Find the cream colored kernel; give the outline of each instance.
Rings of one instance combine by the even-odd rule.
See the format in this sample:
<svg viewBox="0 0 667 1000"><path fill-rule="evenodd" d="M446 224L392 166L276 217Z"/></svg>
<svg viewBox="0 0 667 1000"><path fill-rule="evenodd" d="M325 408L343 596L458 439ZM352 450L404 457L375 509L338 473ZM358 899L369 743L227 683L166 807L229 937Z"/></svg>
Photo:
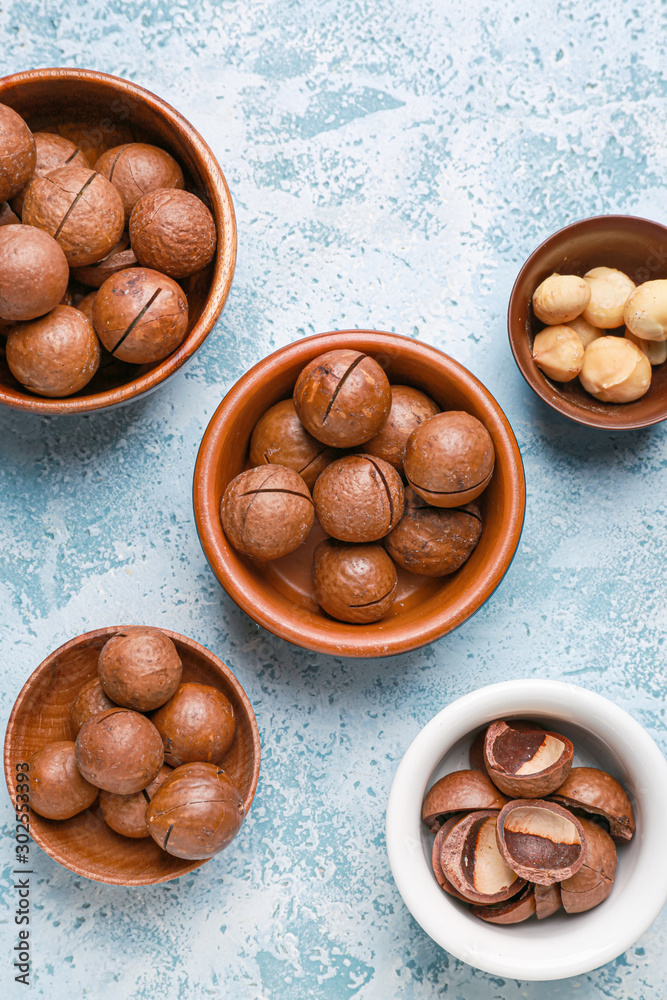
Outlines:
<svg viewBox="0 0 667 1000"><path fill-rule="evenodd" d="M543 281L533 293L533 309L535 314L540 321L548 325L559 325L579 316L588 303L591 293L589 285L578 275L562 275L554 273Z"/></svg>
<svg viewBox="0 0 667 1000"><path fill-rule="evenodd" d="M628 297L636 287L633 281L624 273L616 269L605 267L599 267L589 270L584 276L584 280L589 284L591 291L590 299L582 314L586 321L596 327L603 329L612 329L623 325L623 310Z"/></svg>
<svg viewBox="0 0 667 1000"><path fill-rule="evenodd" d="M561 325L546 328L536 335L533 345L533 358L538 367L550 378L559 382L568 382L575 378L581 370L584 358L584 347L579 337L569 326Z"/></svg>
<svg viewBox="0 0 667 1000"><path fill-rule="evenodd" d="M644 340L657 341L667 340L667 279L657 279L640 284L627 300L624 309L624 321L628 329L636 336Z"/></svg>

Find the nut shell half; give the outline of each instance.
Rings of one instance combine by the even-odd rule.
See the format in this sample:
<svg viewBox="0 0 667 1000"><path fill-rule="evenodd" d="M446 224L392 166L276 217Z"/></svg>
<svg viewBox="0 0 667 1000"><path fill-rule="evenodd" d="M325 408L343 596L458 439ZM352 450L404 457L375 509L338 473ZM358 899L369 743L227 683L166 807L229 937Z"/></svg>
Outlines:
<svg viewBox="0 0 667 1000"><path fill-rule="evenodd" d="M573 746L570 740L560 734L528 729L524 725L518 726L511 722L499 720L490 725L486 734L484 748L486 769L491 779L506 795L516 798L541 798L555 791L564 781L571 769L573 757Z"/></svg>
<svg viewBox="0 0 667 1000"><path fill-rule="evenodd" d="M422 821L434 831L439 828L442 820L453 813L475 811L487 809L500 810L508 801L498 790L484 773L476 770L466 769L450 773L439 779L428 791L422 804Z"/></svg>
<svg viewBox="0 0 667 1000"><path fill-rule="evenodd" d="M628 795L619 783L612 776L601 770L589 767L577 767L572 769L564 783L555 791L551 797L565 807L583 810L589 813L602 816L608 821L611 835L629 841L635 832L635 820L633 808Z"/></svg>
<svg viewBox="0 0 667 1000"><path fill-rule="evenodd" d="M608 897L612 890L615 878L617 865L617 852L613 841L609 834L596 823L584 818L581 822L585 834L586 846L582 865L578 872L560 884L562 904L567 913L584 912L598 905Z"/></svg>
<svg viewBox="0 0 667 1000"><path fill-rule="evenodd" d="M499 851L508 866L521 877L529 881L546 886L562 881L577 873L583 862L585 851L585 834L581 823L574 815L555 803L532 799L519 799L508 803L501 811L497 823L497 839Z"/></svg>
<svg viewBox="0 0 667 1000"><path fill-rule="evenodd" d="M504 925L520 923L532 917L536 912L535 887L528 883L517 896L505 902L489 906L471 906L471 913L486 922Z"/></svg>
<svg viewBox="0 0 667 1000"><path fill-rule="evenodd" d="M525 880L509 867L499 851L496 833L496 826L499 813L495 811L485 810L470 813L453 826L442 845L440 861L444 875L468 901L485 904L502 902L516 895L525 886Z"/></svg>
<svg viewBox="0 0 667 1000"><path fill-rule="evenodd" d="M443 842L451 830L462 817L460 815L456 815L447 820L438 830L434 839L431 858L434 875L441 888L448 894L464 902L469 902L452 884L444 874L440 860L440 856Z"/></svg>

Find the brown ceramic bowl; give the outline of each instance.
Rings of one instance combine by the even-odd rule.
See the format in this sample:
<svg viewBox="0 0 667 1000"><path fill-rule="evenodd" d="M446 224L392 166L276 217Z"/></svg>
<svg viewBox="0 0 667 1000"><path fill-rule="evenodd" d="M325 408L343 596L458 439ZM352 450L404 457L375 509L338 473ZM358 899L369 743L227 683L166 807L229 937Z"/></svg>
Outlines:
<svg viewBox="0 0 667 1000"><path fill-rule="evenodd" d="M610 215L590 218L572 224L552 235L531 254L518 275L510 299L508 314L508 327L510 344L518 367L529 386L553 409L582 424L611 431L642 428L667 419L667 364L654 367L650 390L637 401L626 404L609 404L595 399L584 390L578 378L568 383L556 383L541 372L532 359L533 338L545 326L534 317L531 296L540 283L553 272L582 275L595 266L613 267L625 272L636 284L667 276L667 227L652 221L629 216Z"/></svg>
<svg viewBox="0 0 667 1000"><path fill-rule="evenodd" d="M348 331L316 335L284 347L256 365L237 382L218 407L204 435L195 470L194 501L196 524L206 557L223 587L246 613L271 632L302 647L339 656L381 656L408 651L428 643L453 630L479 609L499 584L511 562L521 534L525 504L525 485L521 457L512 429L494 397L465 368L435 348L400 335L368 331ZM454 575L433 580L400 571L397 601L387 618L372 624L349 624L331 619L315 604L311 581L312 550L324 533L318 525L297 552L262 566L239 555L228 542L222 528L219 513L221 497L226 486L246 465L250 434L259 417L273 404L290 396L300 371L320 353L339 348L358 349L377 359L393 383L410 384L432 396L442 408L468 410L485 424L493 438L497 461L491 483L478 502L483 512L484 528L480 542L467 563Z"/></svg>
<svg viewBox="0 0 667 1000"><path fill-rule="evenodd" d="M105 362L90 383L81 392L64 399L47 399L28 392L14 379L5 361L4 338L0 336L0 404L39 414L79 413L116 407L154 390L191 359L211 331L225 303L232 281L236 256L236 225L231 197L223 173L207 144L187 120L160 98L128 81L88 69L36 69L0 79L0 101L18 111L34 131L75 123L79 129L76 139L85 151L97 148L99 152L126 141L145 141L167 149L183 167L187 187L208 202L216 223L218 242L217 258L206 269L181 282L189 300L190 316L187 337L172 355L153 365L136 366L118 361Z"/></svg>
<svg viewBox="0 0 667 1000"><path fill-rule="evenodd" d="M32 812L30 816L30 837L52 858L75 873L99 882L130 886L165 882L192 871L206 862L179 859L163 852L151 838L131 839L119 835L106 826L97 801L93 806L69 820L61 821L48 820ZM91 631L71 640L49 655L26 681L14 705L7 728L4 751L5 778L11 799L15 802L16 765L49 742L73 739L69 718L70 707L82 685L96 674L99 652L107 640L118 630L118 626ZM183 681L193 681L213 686L223 692L233 705L238 722L234 742L222 765L242 793L247 814L258 784L260 765L260 738L252 707L241 685L226 665L212 653L190 638L163 629L175 644L183 663Z"/></svg>

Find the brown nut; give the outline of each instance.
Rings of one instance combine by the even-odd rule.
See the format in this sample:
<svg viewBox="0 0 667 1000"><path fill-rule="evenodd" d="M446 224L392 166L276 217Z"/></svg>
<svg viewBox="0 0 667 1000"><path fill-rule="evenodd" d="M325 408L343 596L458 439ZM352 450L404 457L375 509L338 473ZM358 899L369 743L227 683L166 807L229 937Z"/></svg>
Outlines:
<svg viewBox="0 0 667 1000"><path fill-rule="evenodd" d="M72 142L65 138L49 132L35 132L33 136L35 144L36 158L35 167L32 177L42 177L63 166L72 165L88 168L89 164L81 150ZM12 208L20 217L22 213L26 187L12 199Z"/></svg>
<svg viewBox="0 0 667 1000"><path fill-rule="evenodd" d="M486 734L484 747L486 770L494 784L507 795L514 798L541 798L554 792L564 781L572 766L573 746L570 740L557 733L528 729L515 723L498 720L490 725Z"/></svg>
<svg viewBox="0 0 667 1000"><path fill-rule="evenodd" d="M427 792L422 805L422 821L434 832L439 828L443 820L452 814L481 810L500 810L508 801L498 790L483 772L465 769L452 772L439 779Z"/></svg>
<svg viewBox="0 0 667 1000"><path fill-rule="evenodd" d="M262 561L274 560L293 551L305 540L314 523L314 510L311 496L303 479L293 470L277 465L263 465L241 473L227 485L221 503L221 517L222 525L231 545L243 554Z"/></svg>
<svg viewBox="0 0 667 1000"><path fill-rule="evenodd" d="M165 704L177 690L181 682L182 664L175 645L160 629L142 626L121 630L110 638L101 650L98 661L99 676L105 692L116 704L140 712L148 712Z"/></svg>
<svg viewBox="0 0 667 1000"><path fill-rule="evenodd" d="M95 290L86 295L77 302L75 307L84 314L91 324L93 326L93 307L97 291Z"/></svg>
<svg viewBox="0 0 667 1000"><path fill-rule="evenodd" d="M394 602L398 585L398 580L394 564L383 548L377 544L352 545L325 538L315 549L313 560L313 581L315 598L326 613L339 620L354 623L366 623L380 620L388 613Z"/></svg>
<svg viewBox="0 0 667 1000"><path fill-rule="evenodd" d="M534 885L534 893L537 920L545 919L558 911L562 907L561 890L559 883L554 883L550 886Z"/></svg>
<svg viewBox="0 0 667 1000"><path fill-rule="evenodd" d="M75 744L70 741L58 741L50 744L28 757L30 792L30 809L46 818L54 820L63 820L71 818L89 807L97 799L98 788L85 779L78 769L75 760Z"/></svg>
<svg viewBox="0 0 667 1000"><path fill-rule="evenodd" d="M460 893L445 876L440 861L440 856L443 842L453 827L462 818L460 814L450 818L438 829L433 843L431 859L433 871L437 882L444 891L450 895L464 902L468 902L465 896Z"/></svg>
<svg viewBox="0 0 667 1000"><path fill-rule="evenodd" d="M300 373L294 389L294 404L299 418L309 433L320 441L333 447L345 448L358 446L372 439L379 431L387 419L391 408L391 389L386 375L375 360L358 351L344 349L326 352L313 360Z"/></svg>
<svg viewBox="0 0 667 1000"><path fill-rule="evenodd" d="M224 771L215 765L207 763L190 763L177 768L165 781L155 794L146 811L146 818L151 836L159 846L173 856L194 860L203 860L211 857L226 847L239 832L245 815L244 804L240 793Z"/></svg>
<svg viewBox="0 0 667 1000"><path fill-rule="evenodd" d="M296 413L293 400L289 399L279 402L266 411L255 426L250 441L249 458L251 465L274 464L281 465L294 470L302 477L309 489L313 487L319 475L335 457L335 452L308 433L301 423Z"/></svg>
<svg viewBox="0 0 667 1000"><path fill-rule="evenodd" d="M21 225L13 225L0 228L0 318L13 321L31 320L50 312L61 300L67 289L69 278L69 270L64 253L56 241L46 233L33 227Z"/></svg>
<svg viewBox="0 0 667 1000"><path fill-rule="evenodd" d="M95 676L83 686L72 704L70 711L70 721L75 738L86 721L104 711L118 706L105 694L99 677Z"/></svg>
<svg viewBox="0 0 667 1000"><path fill-rule="evenodd" d="M59 305L44 317L12 326L7 341L6 354L8 366L15 378L31 391L42 396L53 398L69 396L85 387L90 381L99 367L101 355L99 341L92 326L83 313L71 306Z"/></svg>
<svg viewBox="0 0 667 1000"><path fill-rule="evenodd" d="M35 145L32 133L24 120L15 111L4 104L0 104L0 202L7 201L24 188L32 176L35 166L36 158Z"/></svg>
<svg viewBox="0 0 667 1000"><path fill-rule="evenodd" d="M97 161L94 168L110 181L118 190L124 207L126 219L129 219L133 209L142 196L158 189L183 189L184 185L183 173L178 163L168 152L155 146L144 143L129 143L106 150Z"/></svg>
<svg viewBox="0 0 667 1000"><path fill-rule="evenodd" d="M144 716L128 709L117 707L105 711L85 722L77 736L76 745L76 763L82 775L94 785L119 794L129 794L140 791L154 780L164 762L163 746L159 733L151 721Z"/></svg>
<svg viewBox="0 0 667 1000"><path fill-rule="evenodd" d="M408 438L415 429L432 416L439 412L439 408L433 400L418 390L408 386L394 385L391 388L391 408L386 421L379 433L363 446L364 453L372 455L391 464L400 475L403 471L403 457Z"/></svg>
<svg viewBox="0 0 667 1000"><path fill-rule="evenodd" d="M71 164L60 168L43 177L36 177L26 190L22 218L24 223L46 231L55 238L62 248L70 266L77 267L92 264L104 258L120 239L124 226L124 215L122 203L116 189L102 176L86 168Z"/></svg>
<svg viewBox="0 0 667 1000"><path fill-rule="evenodd" d="M589 767L577 767L572 769L564 782L554 792L551 798L568 808L575 808L605 818L608 822L611 835L629 841L635 832L635 819L632 805L626 792L616 780L604 771Z"/></svg>
<svg viewBox="0 0 667 1000"><path fill-rule="evenodd" d="M313 491L313 500L318 521L326 532L333 537L342 541L362 543L376 541L397 526L403 512L404 502L404 489L399 474L390 464L372 456L362 455L348 455L330 463L318 478Z"/></svg>
<svg viewBox="0 0 667 1000"><path fill-rule="evenodd" d="M595 822L582 818L580 822L584 830L585 838L585 850L582 866L576 874L560 883L560 887L563 907L567 913L576 913L590 910L606 899L612 891L617 867L617 852L613 841L609 834Z"/></svg>
<svg viewBox="0 0 667 1000"><path fill-rule="evenodd" d="M189 682L181 685L171 699L152 715L152 721L158 731L163 742L165 761L175 767L186 763L201 762L218 764L230 748L234 739L236 724L233 707L224 694L212 686Z"/></svg>
<svg viewBox="0 0 667 1000"><path fill-rule="evenodd" d="M405 489L405 510L400 521L384 540L384 544L393 561L411 572L432 577L447 575L459 569L469 558L481 537L482 523L480 511L475 504L452 508L436 508L426 502L410 486Z"/></svg>
<svg viewBox="0 0 667 1000"><path fill-rule="evenodd" d="M96 264L78 268L73 268L71 272L71 278L89 287L99 288L110 277L129 268L137 266L138 262L136 257L130 246L127 237L123 236L113 248L109 254Z"/></svg>
<svg viewBox="0 0 667 1000"><path fill-rule="evenodd" d="M144 790L126 795L122 795L104 790L100 790L99 804L104 819L108 826L118 834L135 839L150 837L150 833L146 819L147 806L160 786L173 771L171 767L165 764L160 769L157 776Z"/></svg>
<svg viewBox="0 0 667 1000"><path fill-rule="evenodd" d="M182 278L201 270L214 258L217 244L216 227L212 214L200 199L188 192L171 188L157 190L145 195L136 203L130 218L129 231L132 248L142 266L154 269L169 275L173 278Z"/></svg>
<svg viewBox="0 0 667 1000"><path fill-rule="evenodd" d="M509 867L500 855L496 837L497 811L485 810L470 813L455 824L443 841L440 857L440 861L444 875L468 901L485 904L502 902L516 895L525 886L525 880Z"/></svg>
<svg viewBox="0 0 667 1000"><path fill-rule="evenodd" d="M109 277L97 292L93 310L93 318L95 329L104 347L119 360L140 364L154 363L167 357L180 345L186 335L188 323L188 304L185 294L177 283L165 275L142 267L132 267Z"/></svg>
<svg viewBox="0 0 667 1000"><path fill-rule="evenodd" d="M469 910L473 915L487 922L501 925L516 924L532 917L536 912L535 887L528 883L517 896L505 902L486 906L473 905Z"/></svg>
<svg viewBox="0 0 667 1000"><path fill-rule="evenodd" d="M493 473L495 454L492 439L483 424L473 416L463 411L447 411L431 417L413 432L407 442L404 458L404 471L409 484L423 499L437 507L456 507L476 499L486 488Z"/></svg>
<svg viewBox="0 0 667 1000"><path fill-rule="evenodd" d="M536 799L520 799L509 802L501 811L497 823L497 838L499 851L505 861L517 875L537 884L548 886L573 876L579 870L583 862L585 850L585 838L582 825L577 817L555 803Z"/></svg>

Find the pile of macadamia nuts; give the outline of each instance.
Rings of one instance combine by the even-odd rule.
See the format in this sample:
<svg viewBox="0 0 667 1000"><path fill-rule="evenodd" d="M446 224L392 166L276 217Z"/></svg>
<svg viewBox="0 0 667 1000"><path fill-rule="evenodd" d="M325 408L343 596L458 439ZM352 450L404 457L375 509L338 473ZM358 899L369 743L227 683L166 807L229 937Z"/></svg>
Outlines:
<svg viewBox="0 0 667 1000"><path fill-rule="evenodd" d="M545 375L557 382L570 382L578 376L584 389L598 400L611 403L629 403L642 397L650 388L652 373L651 367L667 361L667 279L651 280L637 286L624 272L608 267L594 267L582 277L572 274L553 274L545 279L534 292L532 303L535 316L547 326L534 337L533 358Z"/></svg>
<svg viewBox="0 0 667 1000"><path fill-rule="evenodd" d="M390 612L399 586L396 565L415 574L438 577L455 572L469 558L483 531L481 513L474 501L486 488L493 473L495 455L491 435L478 419L464 411L441 411L431 398L411 386L391 385L377 361L357 350L340 349L321 354L305 367L297 379L292 398L276 403L261 418L251 434L248 469L229 482L221 502L221 522L229 542L239 553L261 562L277 559L296 550L307 539L316 518L328 536L315 547L312 574L314 598L331 617L350 623L377 622Z"/></svg>
<svg viewBox="0 0 667 1000"><path fill-rule="evenodd" d="M623 787L605 771L590 767L572 767L574 746L566 736L545 730L540 724L526 720L497 720L477 735L470 748L470 768L446 774L429 789L422 804L422 820L435 835L432 851L432 867L437 882L446 893L470 905L471 913L485 921L498 924L515 924L534 916L543 920L562 908L569 914L587 911L603 902L612 892L617 866L616 842L628 842L636 832L632 805Z"/></svg>
<svg viewBox="0 0 667 1000"><path fill-rule="evenodd" d="M181 344L188 330L188 300L179 280L198 272L213 260L217 244L216 227L210 211L198 197L184 189L184 173L174 158L163 149L141 142L130 142L108 149L82 149L55 131L33 132L13 109L0 104L0 331L6 338L6 362L17 381L36 395L64 398L84 389L100 367L104 356L139 365L153 364L169 356Z"/></svg>
<svg viewBox="0 0 667 1000"><path fill-rule="evenodd" d="M99 799L99 808L106 824L119 835L134 839L150 837L168 854L188 860L206 860L226 847L240 830L245 812L242 796L221 765L235 738L236 722L232 704L216 687L195 683L182 683L182 664L174 642L158 628L132 627L115 633L101 649L97 675L82 687L71 707L70 718L74 740L51 742L28 758L31 780L30 809L49 820L67 820L93 805Z"/></svg>

